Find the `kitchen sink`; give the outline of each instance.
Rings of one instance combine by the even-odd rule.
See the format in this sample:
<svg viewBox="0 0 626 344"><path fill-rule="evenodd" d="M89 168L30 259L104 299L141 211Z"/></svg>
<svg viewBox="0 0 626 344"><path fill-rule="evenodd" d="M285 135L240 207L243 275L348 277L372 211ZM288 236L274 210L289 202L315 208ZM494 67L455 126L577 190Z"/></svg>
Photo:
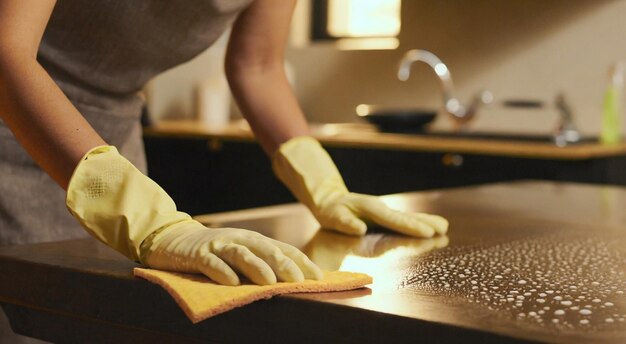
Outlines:
<svg viewBox="0 0 626 344"><path fill-rule="evenodd" d="M460 138L465 139L480 139L485 140L508 141L537 142L535 143L550 143L554 144L554 136L547 134L527 134L505 133L481 132L421 132L412 134L415 135L430 137ZM578 142L572 143L568 143L569 145L576 144L594 143L598 142L598 138L593 136L582 136Z"/></svg>
<svg viewBox="0 0 626 344"><path fill-rule="evenodd" d="M488 140L495 141L528 142L552 144L556 144L553 135L549 133L517 133L511 132L479 131L455 132L451 131L435 130L430 131L426 130L412 130L400 127L394 128L396 130L387 130L368 123L330 123L320 125L312 126L312 133L325 136L332 136L346 134L380 133L401 134L416 137L432 137L465 139ZM584 144L595 143L599 142L599 137L590 135L580 137L579 141L575 142L568 142L568 145Z"/></svg>

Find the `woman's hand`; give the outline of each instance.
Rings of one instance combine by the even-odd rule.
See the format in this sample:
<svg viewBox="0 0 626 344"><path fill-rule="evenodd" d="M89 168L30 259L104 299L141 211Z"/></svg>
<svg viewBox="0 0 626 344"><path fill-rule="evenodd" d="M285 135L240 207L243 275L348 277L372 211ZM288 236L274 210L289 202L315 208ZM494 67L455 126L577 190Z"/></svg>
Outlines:
<svg viewBox="0 0 626 344"><path fill-rule="evenodd" d="M411 236L428 238L437 234L442 235L448 231L448 221L441 216L422 213L411 213L394 210L388 207L376 196L366 195L349 192L331 158L321 146L318 141L310 137L297 137L283 144L275 154L273 161L273 165L275 173L300 201L306 205L324 228L336 230L343 233L354 235L364 235L367 229L366 221L370 221L394 231Z"/></svg>
<svg viewBox="0 0 626 344"><path fill-rule="evenodd" d="M145 252L145 262L148 266L158 269L194 273L201 273L220 284L229 285L240 285L238 272L254 283L261 285L273 284L278 281L291 282L300 282L306 279L322 279L322 274L320 269L295 247L264 236L256 232L237 228L207 228L195 221L191 220L174 226L147 239L141 247Z"/></svg>
<svg viewBox="0 0 626 344"><path fill-rule="evenodd" d="M185 213L177 211L173 200L155 183L139 171L112 146L100 146L88 152L78 165L70 181L66 202L69 210L88 232L109 246L133 260L138 260L153 268L182 272L201 273L220 284L235 285L241 283L236 273L241 273L255 284L271 284L280 281L296 282L305 279L321 279L322 274L318 267L296 248L248 230L232 228L207 228Z"/></svg>
<svg viewBox="0 0 626 344"><path fill-rule="evenodd" d="M377 197L363 194L337 192L334 196L326 198L325 202L320 203L319 208L315 211L317 219L324 228L333 229L346 234L355 235L365 235L367 228L366 222L371 222L400 233L411 236L429 238L437 234L442 235L446 233L448 228L448 221L441 216L423 213L412 213L395 210L390 208Z"/></svg>

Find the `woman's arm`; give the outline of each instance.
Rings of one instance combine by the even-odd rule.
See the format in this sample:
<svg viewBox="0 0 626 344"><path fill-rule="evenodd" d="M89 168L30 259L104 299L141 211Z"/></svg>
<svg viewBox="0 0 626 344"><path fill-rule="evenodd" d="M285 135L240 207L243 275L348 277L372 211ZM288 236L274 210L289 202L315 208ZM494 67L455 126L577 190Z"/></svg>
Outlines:
<svg viewBox="0 0 626 344"><path fill-rule="evenodd" d="M294 137L309 134L307 123L285 75L284 64L284 54L292 13L295 6L295 0L255 0L251 6L241 13L233 27L226 56L226 72L233 93L244 115L247 119L266 153L271 156L282 143Z"/></svg>
<svg viewBox="0 0 626 344"><path fill-rule="evenodd" d="M265 151L272 157L273 168L278 177L292 192L296 198L307 206L323 227L354 235L364 235L368 225L362 220L368 220L401 233L419 237L431 237L436 234L444 235L448 228L448 221L440 216L420 213L405 213L388 208L378 197L349 192L330 156L314 138L308 137L308 128L303 114L285 77L283 58L292 11L295 4L295 0L256 0L236 21L231 37L226 60L227 74L234 94Z"/></svg>
<svg viewBox="0 0 626 344"><path fill-rule="evenodd" d="M105 143L62 92L36 59L38 49L42 36L55 4L55 0L0 0L0 116L32 158L62 187L66 189L73 171L81 157L90 149Z"/></svg>
<svg viewBox="0 0 626 344"><path fill-rule="evenodd" d="M55 3L51 0L0 0L0 115L27 151L56 182L67 190L66 204L74 217L95 237L119 252L134 260L139 260L151 267L184 272L202 273L219 283L233 285L240 283L237 271L257 284L272 284L278 280L296 282L308 278L319 279L324 277L318 267L296 248L244 229L209 229L178 209L164 190L134 167L111 146L105 146L104 142L66 97L36 60L39 44Z"/></svg>

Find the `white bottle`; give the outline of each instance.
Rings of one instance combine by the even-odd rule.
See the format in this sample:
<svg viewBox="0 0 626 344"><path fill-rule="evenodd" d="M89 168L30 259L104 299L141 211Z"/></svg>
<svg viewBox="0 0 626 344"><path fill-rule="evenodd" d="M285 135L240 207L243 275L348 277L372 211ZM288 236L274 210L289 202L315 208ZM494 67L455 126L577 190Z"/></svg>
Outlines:
<svg viewBox="0 0 626 344"><path fill-rule="evenodd" d="M230 118L230 107L231 95L227 81L224 75L220 74L209 78L200 83L197 88L197 114L199 121L213 128L220 128L228 125Z"/></svg>

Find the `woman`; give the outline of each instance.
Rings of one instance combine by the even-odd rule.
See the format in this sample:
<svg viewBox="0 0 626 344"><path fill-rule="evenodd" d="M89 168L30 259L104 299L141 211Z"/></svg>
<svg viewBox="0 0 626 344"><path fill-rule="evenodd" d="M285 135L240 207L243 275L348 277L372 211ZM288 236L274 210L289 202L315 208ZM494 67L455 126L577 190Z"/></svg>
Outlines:
<svg viewBox="0 0 626 344"><path fill-rule="evenodd" d="M218 283L233 285L240 284L239 274L259 284L322 277L319 268L295 248L244 229L206 228L175 208L174 203L161 188L141 173L145 167L139 119L142 102L137 93L150 78L165 70L190 59L209 47L232 22L232 29L225 66L232 92L265 152L273 159L274 171L300 201L307 205L323 227L357 235L365 234L367 219L409 235L429 237L447 231L447 220L434 215L402 213L388 209L377 197L349 193L329 156L309 134L306 121L284 75L283 56L295 0L209 0L179 1L163 0L143 1L105 0L86 3L80 0L0 0L0 245L67 239L84 235L78 223L92 235L128 257L155 268L204 274Z"/></svg>

